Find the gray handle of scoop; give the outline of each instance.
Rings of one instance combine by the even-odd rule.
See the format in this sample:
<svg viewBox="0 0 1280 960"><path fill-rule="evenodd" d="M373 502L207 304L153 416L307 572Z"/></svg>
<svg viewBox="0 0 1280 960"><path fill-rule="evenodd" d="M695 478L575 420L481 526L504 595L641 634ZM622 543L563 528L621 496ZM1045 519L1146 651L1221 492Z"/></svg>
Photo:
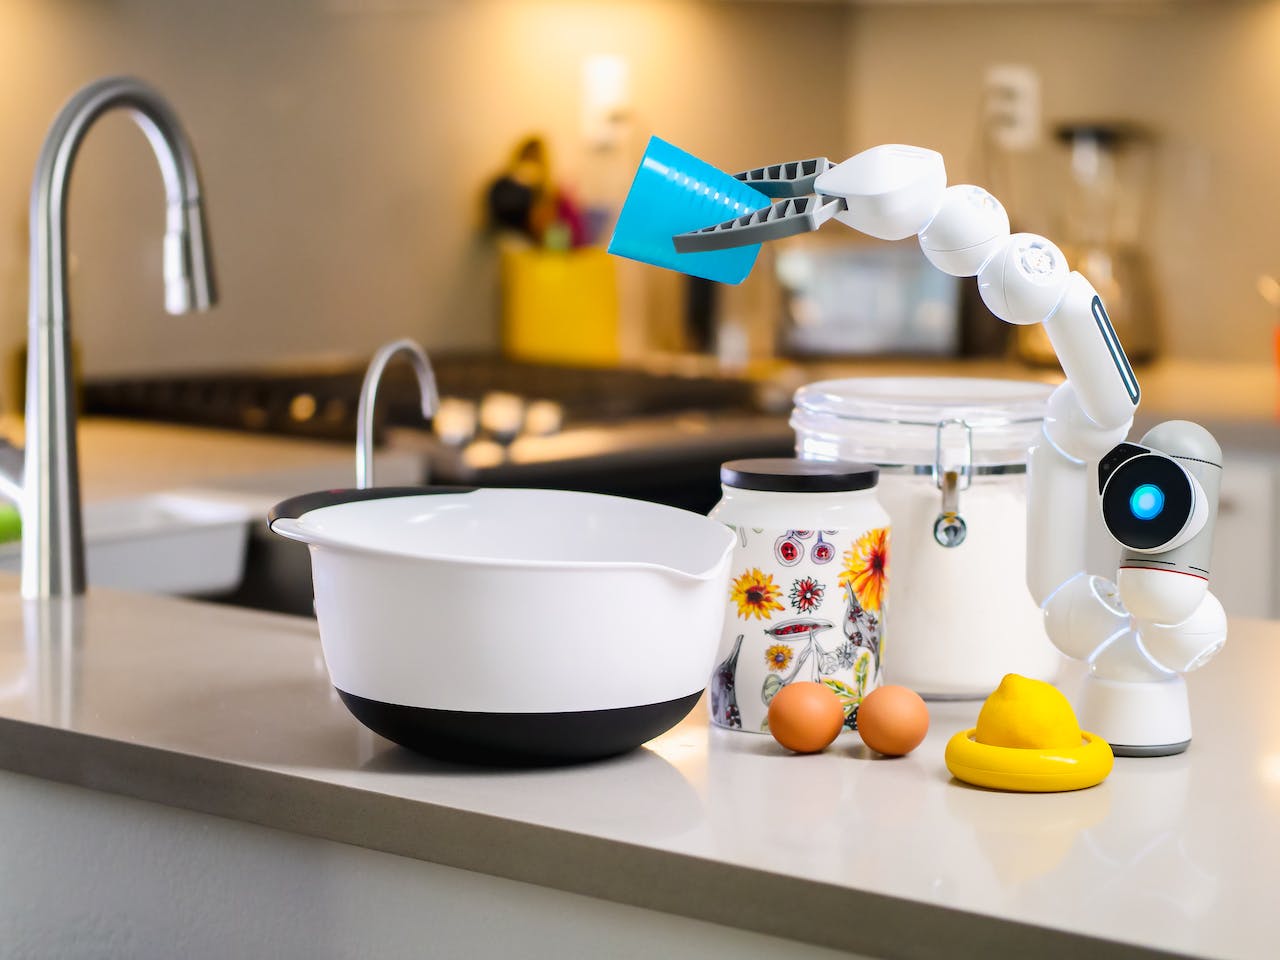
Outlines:
<svg viewBox="0 0 1280 960"><path fill-rule="evenodd" d="M833 165L826 156L754 168L734 174L734 178L748 185L771 199L793 198L815 193L815 182L820 175L830 169Z"/></svg>
<svg viewBox="0 0 1280 960"><path fill-rule="evenodd" d="M734 219L674 236L673 241L677 252L683 254L720 250L760 243L814 231L848 207L844 198L817 195L787 199Z"/></svg>

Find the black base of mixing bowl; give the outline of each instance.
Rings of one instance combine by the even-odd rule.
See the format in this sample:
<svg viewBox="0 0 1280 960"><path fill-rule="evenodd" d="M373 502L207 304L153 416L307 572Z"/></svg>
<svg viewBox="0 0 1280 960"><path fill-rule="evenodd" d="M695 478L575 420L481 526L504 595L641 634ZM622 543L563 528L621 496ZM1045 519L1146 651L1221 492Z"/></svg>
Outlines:
<svg viewBox="0 0 1280 960"><path fill-rule="evenodd" d="M338 693L350 712L364 725L385 738L410 749L437 758L472 763L522 766L564 764L600 759L626 752L670 729L688 714L700 697L701 691L670 701L626 708L552 713L498 713L443 710L394 704L359 697L338 689Z"/></svg>

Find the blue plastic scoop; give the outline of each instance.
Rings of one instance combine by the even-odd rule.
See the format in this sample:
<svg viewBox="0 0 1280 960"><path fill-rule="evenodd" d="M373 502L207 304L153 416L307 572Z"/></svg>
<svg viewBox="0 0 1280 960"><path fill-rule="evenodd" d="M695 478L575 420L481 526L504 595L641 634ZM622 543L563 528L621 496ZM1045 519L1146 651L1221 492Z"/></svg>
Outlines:
<svg viewBox="0 0 1280 960"><path fill-rule="evenodd" d="M760 244L728 249L686 254L677 254L672 238L678 234L708 226L769 206L771 199L730 175L654 136L649 142L622 209L608 247L610 253L693 276L730 284L740 284L750 272L760 249Z"/></svg>

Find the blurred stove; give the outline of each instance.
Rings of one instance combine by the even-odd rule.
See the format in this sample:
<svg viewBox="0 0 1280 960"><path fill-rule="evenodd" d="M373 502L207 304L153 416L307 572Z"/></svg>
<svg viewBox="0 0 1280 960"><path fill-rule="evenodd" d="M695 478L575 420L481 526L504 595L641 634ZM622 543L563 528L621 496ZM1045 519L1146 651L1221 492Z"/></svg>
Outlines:
<svg viewBox="0 0 1280 960"><path fill-rule="evenodd" d="M575 489L640 497L705 512L719 498L718 465L724 458L787 455L794 441L784 418L759 413L751 381L628 370L579 368L516 362L489 355L441 355L431 358L441 397L440 412L430 427L422 422L416 382L408 365L389 366L378 391L376 436L381 443L393 429L396 444L421 449L433 481ZM334 441L354 441L363 365L325 369L211 373L92 380L83 387L83 408L86 414L149 420Z"/></svg>
<svg viewBox="0 0 1280 960"><path fill-rule="evenodd" d="M345 440L355 436L357 404L365 368L361 366L332 369L204 373L92 380L83 387L84 411L90 414L156 420L290 436ZM513 400L516 409L544 411L533 432L556 432L548 426L621 421L693 410L753 410L754 390L751 382L700 376L682 376L631 370L577 368L517 362L488 355L441 355L432 359L442 401L500 407ZM386 372L379 388L377 425L422 426L416 383L408 366L393 364Z"/></svg>

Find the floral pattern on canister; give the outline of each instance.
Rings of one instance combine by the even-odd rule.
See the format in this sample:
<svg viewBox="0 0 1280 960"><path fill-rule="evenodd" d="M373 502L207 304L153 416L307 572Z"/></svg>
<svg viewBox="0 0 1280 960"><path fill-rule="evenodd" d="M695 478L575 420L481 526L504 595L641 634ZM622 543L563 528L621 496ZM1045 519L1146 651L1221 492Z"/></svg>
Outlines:
<svg viewBox="0 0 1280 960"><path fill-rule="evenodd" d="M787 684L799 681L818 681L840 696L847 729L854 730L860 700L879 685L888 581L889 529L883 525L868 529L761 529L735 524L738 541L727 600L729 610L720 660L712 680L712 721L721 727L767 732L767 709L774 696Z"/></svg>
<svg viewBox="0 0 1280 960"><path fill-rule="evenodd" d="M784 671L790 666L794 652L792 647L786 644L777 643L768 647L765 652L765 661L769 670L779 672Z"/></svg>
<svg viewBox="0 0 1280 960"><path fill-rule="evenodd" d="M741 718L736 696L736 678L738 659L744 635L739 633L729 654L717 665L709 687L711 708L713 720L717 725L729 728L741 728Z"/></svg>
<svg viewBox="0 0 1280 960"><path fill-rule="evenodd" d="M856 659L853 672L854 681L852 685L833 677L824 676L821 682L834 692L840 699L844 713L844 727L849 730L856 730L856 718L861 701L867 692L866 688L873 658L863 651Z"/></svg>
<svg viewBox="0 0 1280 960"><path fill-rule="evenodd" d="M794 581L789 596L791 606L797 611L803 613L809 613L822 603L825 592L825 585L819 582L814 577L805 577Z"/></svg>
<svg viewBox="0 0 1280 960"><path fill-rule="evenodd" d="M774 612L786 609L779 600L781 590L770 574L763 573L759 568L751 568L735 579L731 587L730 598L737 607L737 617L746 620L753 619L770 620Z"/></svg>
<svg viewBox="0 0 1280 960"><path fill-rule="evenodd" d="M881 660L881 641L882 635L880 618L862 608L852 585L846 585L846 609L843 630L849 648L861 648L869 654L870 661L875 673L879 672Z"/></svg>
<svg viewBox="0 0 1280 960"><path fill-rule="evenodd" d="M871 529L858 538L843 556L843 567L837 582L839 586L850 586L862 609L874 614L880 612L888 579L889 531L887 527Z"/></svg>

